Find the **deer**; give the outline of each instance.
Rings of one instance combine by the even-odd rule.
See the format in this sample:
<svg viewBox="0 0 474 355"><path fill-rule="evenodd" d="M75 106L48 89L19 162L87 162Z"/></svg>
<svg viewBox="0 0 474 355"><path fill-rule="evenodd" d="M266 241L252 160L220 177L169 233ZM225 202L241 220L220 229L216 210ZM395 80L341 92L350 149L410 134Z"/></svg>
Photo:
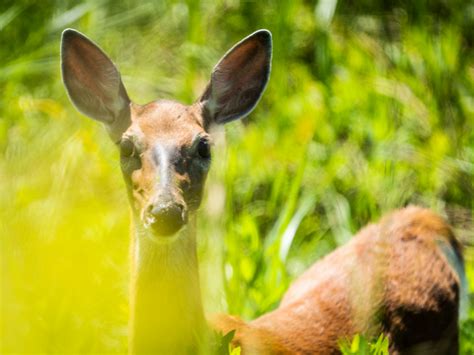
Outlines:
<svg viewBox="0 0 474 355"><path fill-rule="evenodd" d="M130 100L117 67L99 46L83 34L73 29L65 29L61 41L61 68L63 81L70 100L81 113L103 124L119 152L120 165L130 204L132 216L129 353L134 354L174 354L203 352L203 335L211 328L224 335L234 331L233 346L240 346L243 354L339 354L339 340L358 334L376 335L383 333L389 338L391 354L456 354L458 350L458 324L461 287L465 279L462 246L455 236L452 227L442 217L428 209L411 205L392 212L364 228L347 243L318 261L293 282L276 309L252 321L245 321L235 316L220 314L206 318L202 304L196 247L196 213L201 203L206 178L211 165L212 127L246 117L255 107L263 94L270 76L272 56L272 35L267 29L258 30L236 44L218 61L201 96L190 105L162 99L141 105Z"/></svg>

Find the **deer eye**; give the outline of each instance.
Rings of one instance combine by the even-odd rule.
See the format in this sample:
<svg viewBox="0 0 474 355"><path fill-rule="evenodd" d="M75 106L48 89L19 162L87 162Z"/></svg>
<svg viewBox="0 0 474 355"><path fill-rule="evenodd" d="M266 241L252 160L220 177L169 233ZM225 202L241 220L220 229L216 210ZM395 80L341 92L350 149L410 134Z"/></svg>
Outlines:
<svg viewBox="0 0 474 355"><path fill-rule="evenodd" d="M130 157L134 155L135 151L135 147L134 143L130 140L129 139L125 139L121 141L120 146L120 153L122 157Z"/></svg>
<svg viewBox="0 0 474 355"><path fill-rule="evenodd" d="M197 152L200 157L204 159L208 159L211 157L210 144L208 140L206 139L201 139L198 144L197 147Z"/></svg>

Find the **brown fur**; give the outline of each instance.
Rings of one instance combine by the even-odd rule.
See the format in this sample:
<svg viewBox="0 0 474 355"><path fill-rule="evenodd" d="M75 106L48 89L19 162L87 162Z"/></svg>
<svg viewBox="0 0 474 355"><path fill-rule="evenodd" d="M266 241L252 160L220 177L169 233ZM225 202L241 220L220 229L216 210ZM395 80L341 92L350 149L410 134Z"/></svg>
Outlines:
<svg viewBox="0 0 474 355"><path fill-rule="evenodd" d="M392 213L375 225L370 225L362 230L348 243L316 263L293 283L276 310L248 323L225 316L218 316L211 322L225 333L233 329L237 330L233 345L241 346L244 354L262 353L267 354L274 353L325 354L338 353L338 340L351 337L356 333L363 333L369 336L376 336L382 331L389 337L391 353L410 353L416 344L433 342L434 348L430 347L430 353L457 353L457 328L459 289L459 280L439 248L439 243L450 245L459 253L459 246L449 226L438 216L429 210L413 206ZM440 341L448 344L444 349L438 346Z"/></svg>

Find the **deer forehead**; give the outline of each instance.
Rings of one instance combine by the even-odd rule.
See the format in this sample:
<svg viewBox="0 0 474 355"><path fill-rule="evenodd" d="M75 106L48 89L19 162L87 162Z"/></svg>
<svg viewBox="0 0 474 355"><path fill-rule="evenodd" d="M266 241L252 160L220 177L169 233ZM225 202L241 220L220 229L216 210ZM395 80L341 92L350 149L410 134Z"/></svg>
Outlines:
<svg viewBox="0 0 474 355"><path fill-rule="evenodd" d="M190 146L198 135L205 135L206 133L202 123L201 109L199 105L195 105L187 106L177 102L165 100L159 100L142 106L135 104L131 104L131 117L132 123L129 129L125 132L124 136L132 136L135 141L138 141L143 148L151 148L157 144L175 146Z"/></svg>

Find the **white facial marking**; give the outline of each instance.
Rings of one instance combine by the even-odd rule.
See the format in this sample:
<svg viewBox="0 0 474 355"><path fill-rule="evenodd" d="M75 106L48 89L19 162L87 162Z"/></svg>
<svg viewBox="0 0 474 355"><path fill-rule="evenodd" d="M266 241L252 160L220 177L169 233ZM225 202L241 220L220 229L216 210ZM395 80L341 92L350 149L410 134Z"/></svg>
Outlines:
<svg viewBox="0 0 474 355"><path fill-rule="evenodd" d="M168 171L170 163L169 162L169 155L167 151L164 146L158 144L155 148L156 155L158 159L159 166L160 172L159 176L160 180L160 185L163 186L167 186L169 183L169 175Z"/></svg>

